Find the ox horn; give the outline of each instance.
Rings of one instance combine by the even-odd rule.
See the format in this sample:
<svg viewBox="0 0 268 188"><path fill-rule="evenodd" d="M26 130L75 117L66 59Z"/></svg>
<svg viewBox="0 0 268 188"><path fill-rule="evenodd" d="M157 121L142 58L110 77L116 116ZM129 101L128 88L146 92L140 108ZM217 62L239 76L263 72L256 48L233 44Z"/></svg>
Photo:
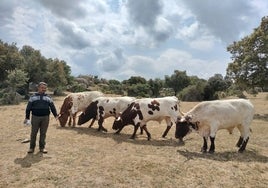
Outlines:
<svg viewBox="0 0 268 188"><path fill-rule="evenodd" d="M85 112L80 111L77 115L76 117L78 117Z"/></svg>
<svg viewBox="0 0 268 188"><path fill-rule="evenodd" d="M183 116L187 115L185 114L187 113L182 112L179 107L179 113Z"/></svg>

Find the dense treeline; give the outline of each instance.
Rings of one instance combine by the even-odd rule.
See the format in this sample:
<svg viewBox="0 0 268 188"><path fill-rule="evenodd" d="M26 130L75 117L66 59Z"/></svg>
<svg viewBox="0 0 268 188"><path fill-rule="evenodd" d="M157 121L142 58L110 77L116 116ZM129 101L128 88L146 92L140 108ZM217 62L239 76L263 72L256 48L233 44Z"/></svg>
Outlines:
<svg viewBox="0 0 268 188"><path fill-rule="evenodd" d="M216 74L207 80L201 79L196 76L188 76L186 71L177 70L171 75L166 75L164 79L158 78L146 80L145 78L138 76L132 76L127 80L120 81L116 80L109 80L93 75L80 75L74 78L71 74L71 69L64 60L47 58L42 55L40 51L26 45L19 49L15 43L9 44L0 40L0 104L15 104L19 103L20 96L28 96L30 91L35 89L34 85L40 81L47 81L50 91L53 91L55 95L61 95L66 91L75 92L89 90L99 90L106 93L139 97L156 97L170 95L174 95L180 98L181 100L192 101L213 100L228 95L236 95L243 97L242 91L249 91L255 93L257 88L263 91L267 91L268 87L268 17L263 17L260 26L249 36L247 36L240 41L235 42L226 48L232 54L231 58L233 62L229 63L225 78L220 74Z"/></svg>

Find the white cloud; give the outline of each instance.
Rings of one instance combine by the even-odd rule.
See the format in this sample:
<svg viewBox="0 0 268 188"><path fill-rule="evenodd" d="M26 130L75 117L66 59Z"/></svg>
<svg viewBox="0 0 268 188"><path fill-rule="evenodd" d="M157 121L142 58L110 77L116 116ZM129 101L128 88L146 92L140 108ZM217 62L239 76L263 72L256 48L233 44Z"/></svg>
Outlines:
<svg viewBox="0 0 268 188"><path fill-rule="evenodd" d="M67 0L58 1L50 0L40 0L36 1L26 0L1 0L0 5L0 39L8 43L16 42L18 46L29 45L39 50L46 58L58 58L66 61L71 67L73 75L86 74L92 74L100 77L123 80L133 75L149 78L162 78L166 75L170 75L176 70L186 70L189 75L196 75L203 78L208 78L216 73L225 74L230 55L226 51L226 46L231 42L249 34L260 24L261 19L268 11L268 2L264 0L239 0L235 1L229 0L219 2L211 0L198 1L190 0L185 1L180 0L79 0L75 2Z"/></svg>

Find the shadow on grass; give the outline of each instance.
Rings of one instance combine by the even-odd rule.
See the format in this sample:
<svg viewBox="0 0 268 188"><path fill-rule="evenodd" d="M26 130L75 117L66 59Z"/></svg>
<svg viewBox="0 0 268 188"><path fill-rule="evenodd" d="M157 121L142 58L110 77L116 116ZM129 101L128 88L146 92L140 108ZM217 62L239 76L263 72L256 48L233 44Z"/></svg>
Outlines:
<svg viewBox="0 0 268 188"><path fill-rule="evenodd" d="M263 120L264 121L268 121L268 114L255 114L254 117L254 119Z"/></svg>
<svg viewBox="0 0 268 188"><path fill-rule="evenodd" d="M160 135L157 137L153 137L153 134L151 140L149 140L148 142L146 133L140 134L139 131L137 132L136 139L130 139L132 132L131 133L131 134L122 133L122 132L119 134L114 134L116 133L111 131L105 132L99 131L98 132L96 128L78 127L58 127L58 129L62 129L66 130L75 131L79 134L84 134L88 135L93 136L104 138L110 138L117 142L117 143L121 143L124 142L133 144L142 145L162 146L173 146L175 147L180 146L178 143L177 139L173 138L163 138L159 137ZM168 134L172 134L171 132Z"/></svg>
<svg viewBox="0 0 268 188"><path fill-rule="evenodd" d="M116 135L115 132L103 132L99 131L95 128L81 127L58 127L58 129L62 129L70 131L74 131L78 134L84 134L97 137L104 138L110 138L119 144L122 143L127 143L139 145L163 146L170 146L180 148L180 146L184 146L184 143L179 143L177 139L173 138L167 138L169 139L161 138L157 137L157 138L152 137L150 141L147 140L147 136L145 133L141 135L137 133L138 138L134 139L130 139L131 134L121 133ZM189 160L197 158L201 158L218 161L229 161L252 162L257 162L268 163L268 157L263 155L259 154L257 150L251 149L250 151L249 149L241 153L236 151L216 152L214 154L197 152L193 152L186 150L185 151L177 150L178 153L183 156ZM194 138L185 138L183 142L188 142ZM173 133L168 133L171 134Z"/></svg>
<svg viewBox="0 0 268 188"><path fill-rule="evenodd" d="M39 152L38 153L32 154L27 154L25 157L21 158L16 158L14 161L15 164L20 164L22 168L29 168L33 165L31 164L37 163L45 159L49 159L52 157L44 156L43 157L43 153Z"/></svg>
<svg viewBox="0 0 268 188"><path fill-rule="evenodd" d="M183 156L189 160L198 158L202 158L212 160L224 162L226 161L230 161L249 162L256 162L267 163L268 161L268 157L260 154L257 151L253 150L246 150L242 153L232 151L218 152L213 153L215 154L196 152L192 152L187 150L185 151L177 150L178 153Z"/></svg>

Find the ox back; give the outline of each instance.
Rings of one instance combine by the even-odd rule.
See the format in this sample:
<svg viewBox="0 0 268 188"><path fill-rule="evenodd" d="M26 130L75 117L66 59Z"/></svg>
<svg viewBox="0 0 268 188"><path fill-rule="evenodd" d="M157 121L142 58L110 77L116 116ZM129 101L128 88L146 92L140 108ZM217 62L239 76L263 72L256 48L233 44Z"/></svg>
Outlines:
<svg viewBox="0 0 268 188"><path fill-rule="evenodd" d="M126 109L135 99L134 97L129 97L126 96L122 97L99 97L92 101L92 102L86 109L84 113L83 113L79 116L78 125L84 124L88 121L93 118L98 120L99 128L98 130L102 130L107 131L103 126L103 120L107 118L112 116L114 117L118 117L120 113Z"/></svg>
<svg viewBox="0 0 268 188"><path fill-rule="evenodd" d="M135 139L136 132L139 126L144 129L147 134L149 141L152 135L147 131L146 123L149 121L156 121L160 122L163 120L165 120L167 124L167 128L161 137L165 137L172 125L177 121L178 113L178 106L179 100L174 96L169 97L157 98L148 98L136 99L119 117L115 120L112 128L118 131L115 133L120 133L124 126L130 124L134 125L134 131L131 139Z"/></svg>
<svg viewBox="0 0 268 188"><path fill-rule="evenodd" d="M71 126L71 122L73 119L73 126L75 126L75 121L77 112L84 111L89 104L96 98L105 95L101 92L97 91L89 91L87 92L71 93L66 96L61 107L58 119L59 119L60 125L64 127L66 124L68 120L68 116L69 117L69 121L68 125Z"/></svg>

